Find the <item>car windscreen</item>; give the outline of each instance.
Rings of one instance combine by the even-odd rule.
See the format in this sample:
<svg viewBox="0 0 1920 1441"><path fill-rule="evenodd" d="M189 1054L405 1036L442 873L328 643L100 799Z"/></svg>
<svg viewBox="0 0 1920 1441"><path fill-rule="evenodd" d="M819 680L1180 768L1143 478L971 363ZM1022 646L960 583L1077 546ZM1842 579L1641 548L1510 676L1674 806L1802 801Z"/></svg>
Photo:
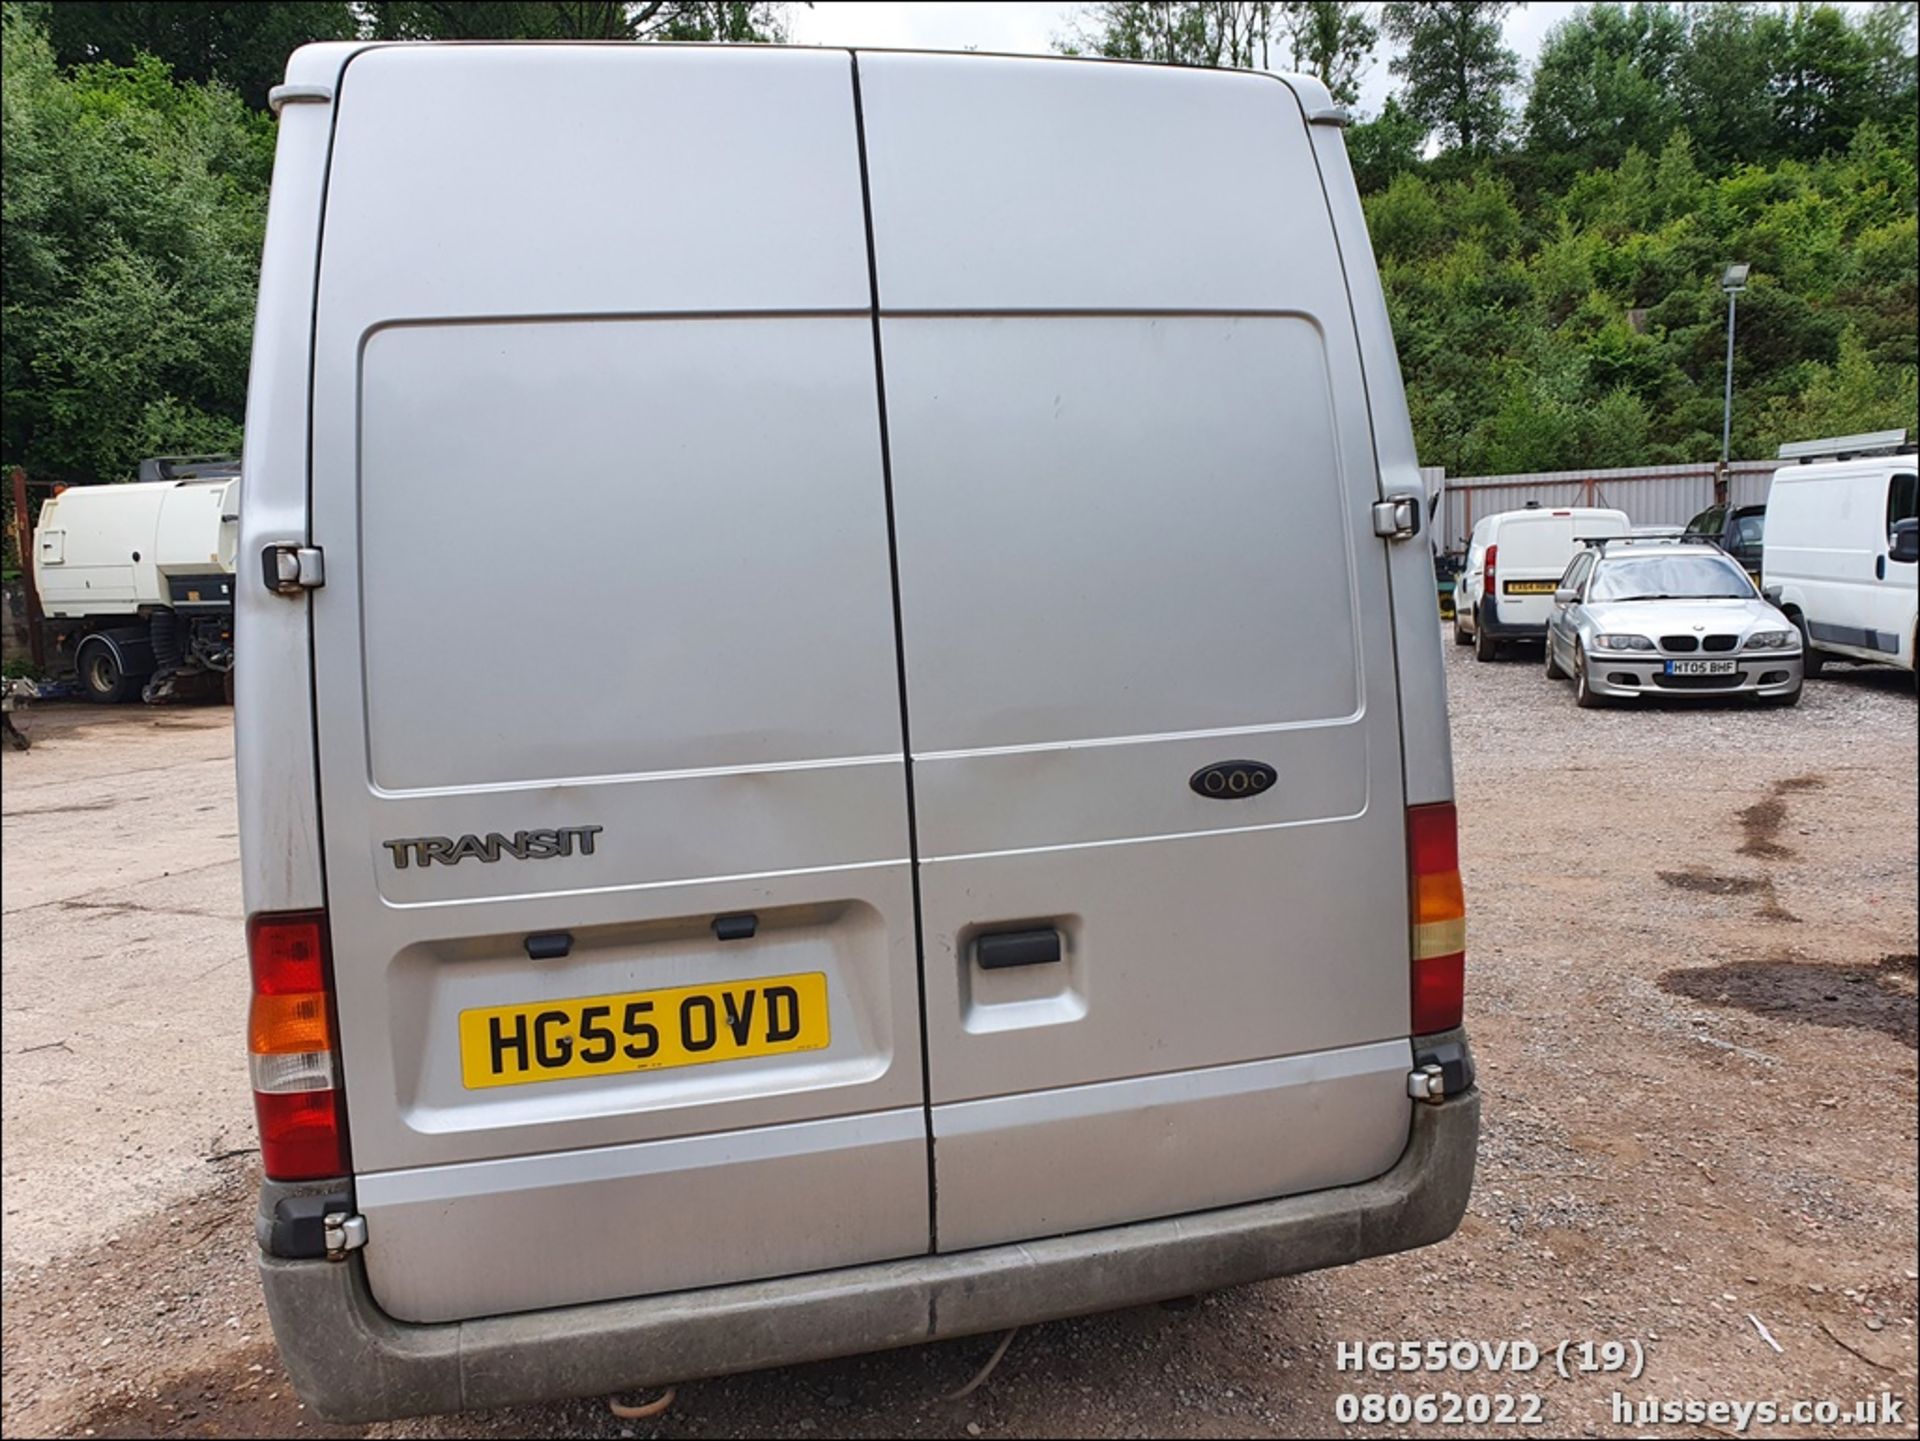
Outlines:
<svg viewBox="0 0 1920 1441"><path fill-rule="evenodd" d="M1598 567L1589 598L1594 601L1666 598L1749 598L1755 593L1743 571L1722 556L1705 554L1671 554L1666 555L1608 558Z"/></svg>

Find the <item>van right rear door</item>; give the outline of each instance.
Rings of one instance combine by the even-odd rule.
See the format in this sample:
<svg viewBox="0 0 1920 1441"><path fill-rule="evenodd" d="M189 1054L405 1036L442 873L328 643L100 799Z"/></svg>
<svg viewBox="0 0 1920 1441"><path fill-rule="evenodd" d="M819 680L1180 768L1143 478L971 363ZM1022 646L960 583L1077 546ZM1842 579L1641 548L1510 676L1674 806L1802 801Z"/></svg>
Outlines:
<svg viewBox="0 0 1920 1441"><path fill-rule="evenodd" d="M1401 750L1385 556L1367 511L1380 492L1345 280L1300 104L1273 78L1049 61L862 53L857 59L869 170L919 855L938 1249L953 1250L1355 1182L1390 1168L1408 1134L1409 944Z"/></svg>

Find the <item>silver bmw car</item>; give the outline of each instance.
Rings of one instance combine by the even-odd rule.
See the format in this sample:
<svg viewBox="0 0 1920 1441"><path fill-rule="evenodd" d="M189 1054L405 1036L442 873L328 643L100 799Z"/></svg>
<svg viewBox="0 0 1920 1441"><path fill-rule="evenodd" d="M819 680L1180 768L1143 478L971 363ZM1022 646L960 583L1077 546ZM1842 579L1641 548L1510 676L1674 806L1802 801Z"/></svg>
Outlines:
<svg viewBox="0 0 1920 1441"><path fill-rule="evenodd" d="M1652 695L1752 696L1763 703L1790 706L1799 701L1803 680L1800 638L1790 621L1759 594L1742 568L1710 542L1629 536L1594 542L1574 558L1558 583L1546 636L1546 671L1549 679L1573 678L1578 705L1589 709L1622 699Z"/></svg>

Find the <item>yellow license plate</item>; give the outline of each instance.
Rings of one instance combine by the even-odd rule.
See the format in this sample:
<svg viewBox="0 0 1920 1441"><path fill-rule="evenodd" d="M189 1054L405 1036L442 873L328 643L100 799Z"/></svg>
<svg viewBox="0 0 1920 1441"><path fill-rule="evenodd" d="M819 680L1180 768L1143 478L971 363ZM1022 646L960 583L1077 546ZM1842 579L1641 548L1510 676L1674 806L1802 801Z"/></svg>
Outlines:
<svg viewBox="0 0 1920 1441"><path fill-rule="evenodd" d="M458 1016L463 1084L470 1089L580 1077L613 1075L822 1049L829 1045L828 987L822 972L467 1010Z"/></svg>
<svg viewBox="0 0 1920 1441"><path fill-rule="evenodd" d="M1553 594L1557 588L1557 581L1512 581L1503 583L1503 592L1510 595L1524 595Z"/></svg>

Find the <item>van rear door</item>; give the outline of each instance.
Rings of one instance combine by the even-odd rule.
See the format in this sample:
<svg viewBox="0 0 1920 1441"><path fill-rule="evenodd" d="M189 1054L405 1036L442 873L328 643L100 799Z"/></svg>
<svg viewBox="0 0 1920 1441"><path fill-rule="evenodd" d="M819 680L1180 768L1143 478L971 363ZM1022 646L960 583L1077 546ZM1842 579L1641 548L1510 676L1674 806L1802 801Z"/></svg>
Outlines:
<svg viewBox="0 0 1920 1441"><path fill-rule="evenodd" d="M1274 78L1115 65L862 53L858 60L870 176L920 862L939 1250L952 1250L1354 1182L1390 1168L1408 1129L1409 943L1401 748L1384 544L1368 524L1379 488L1346 282L1300 103Z"/></svg>
<svg viewBox="0 0 1920 1441"><path fill-rule="evenodd" d="M868 266L849 55L652 47L461 47L366 49L346 64L338 88L318 284L311 457L312 531L327 568L312 605L327 894L353 1167L374 1297L400 1320L435 1321L722 1283L925 1252L929 1244L927 1154L905 772Z"/></svg>

